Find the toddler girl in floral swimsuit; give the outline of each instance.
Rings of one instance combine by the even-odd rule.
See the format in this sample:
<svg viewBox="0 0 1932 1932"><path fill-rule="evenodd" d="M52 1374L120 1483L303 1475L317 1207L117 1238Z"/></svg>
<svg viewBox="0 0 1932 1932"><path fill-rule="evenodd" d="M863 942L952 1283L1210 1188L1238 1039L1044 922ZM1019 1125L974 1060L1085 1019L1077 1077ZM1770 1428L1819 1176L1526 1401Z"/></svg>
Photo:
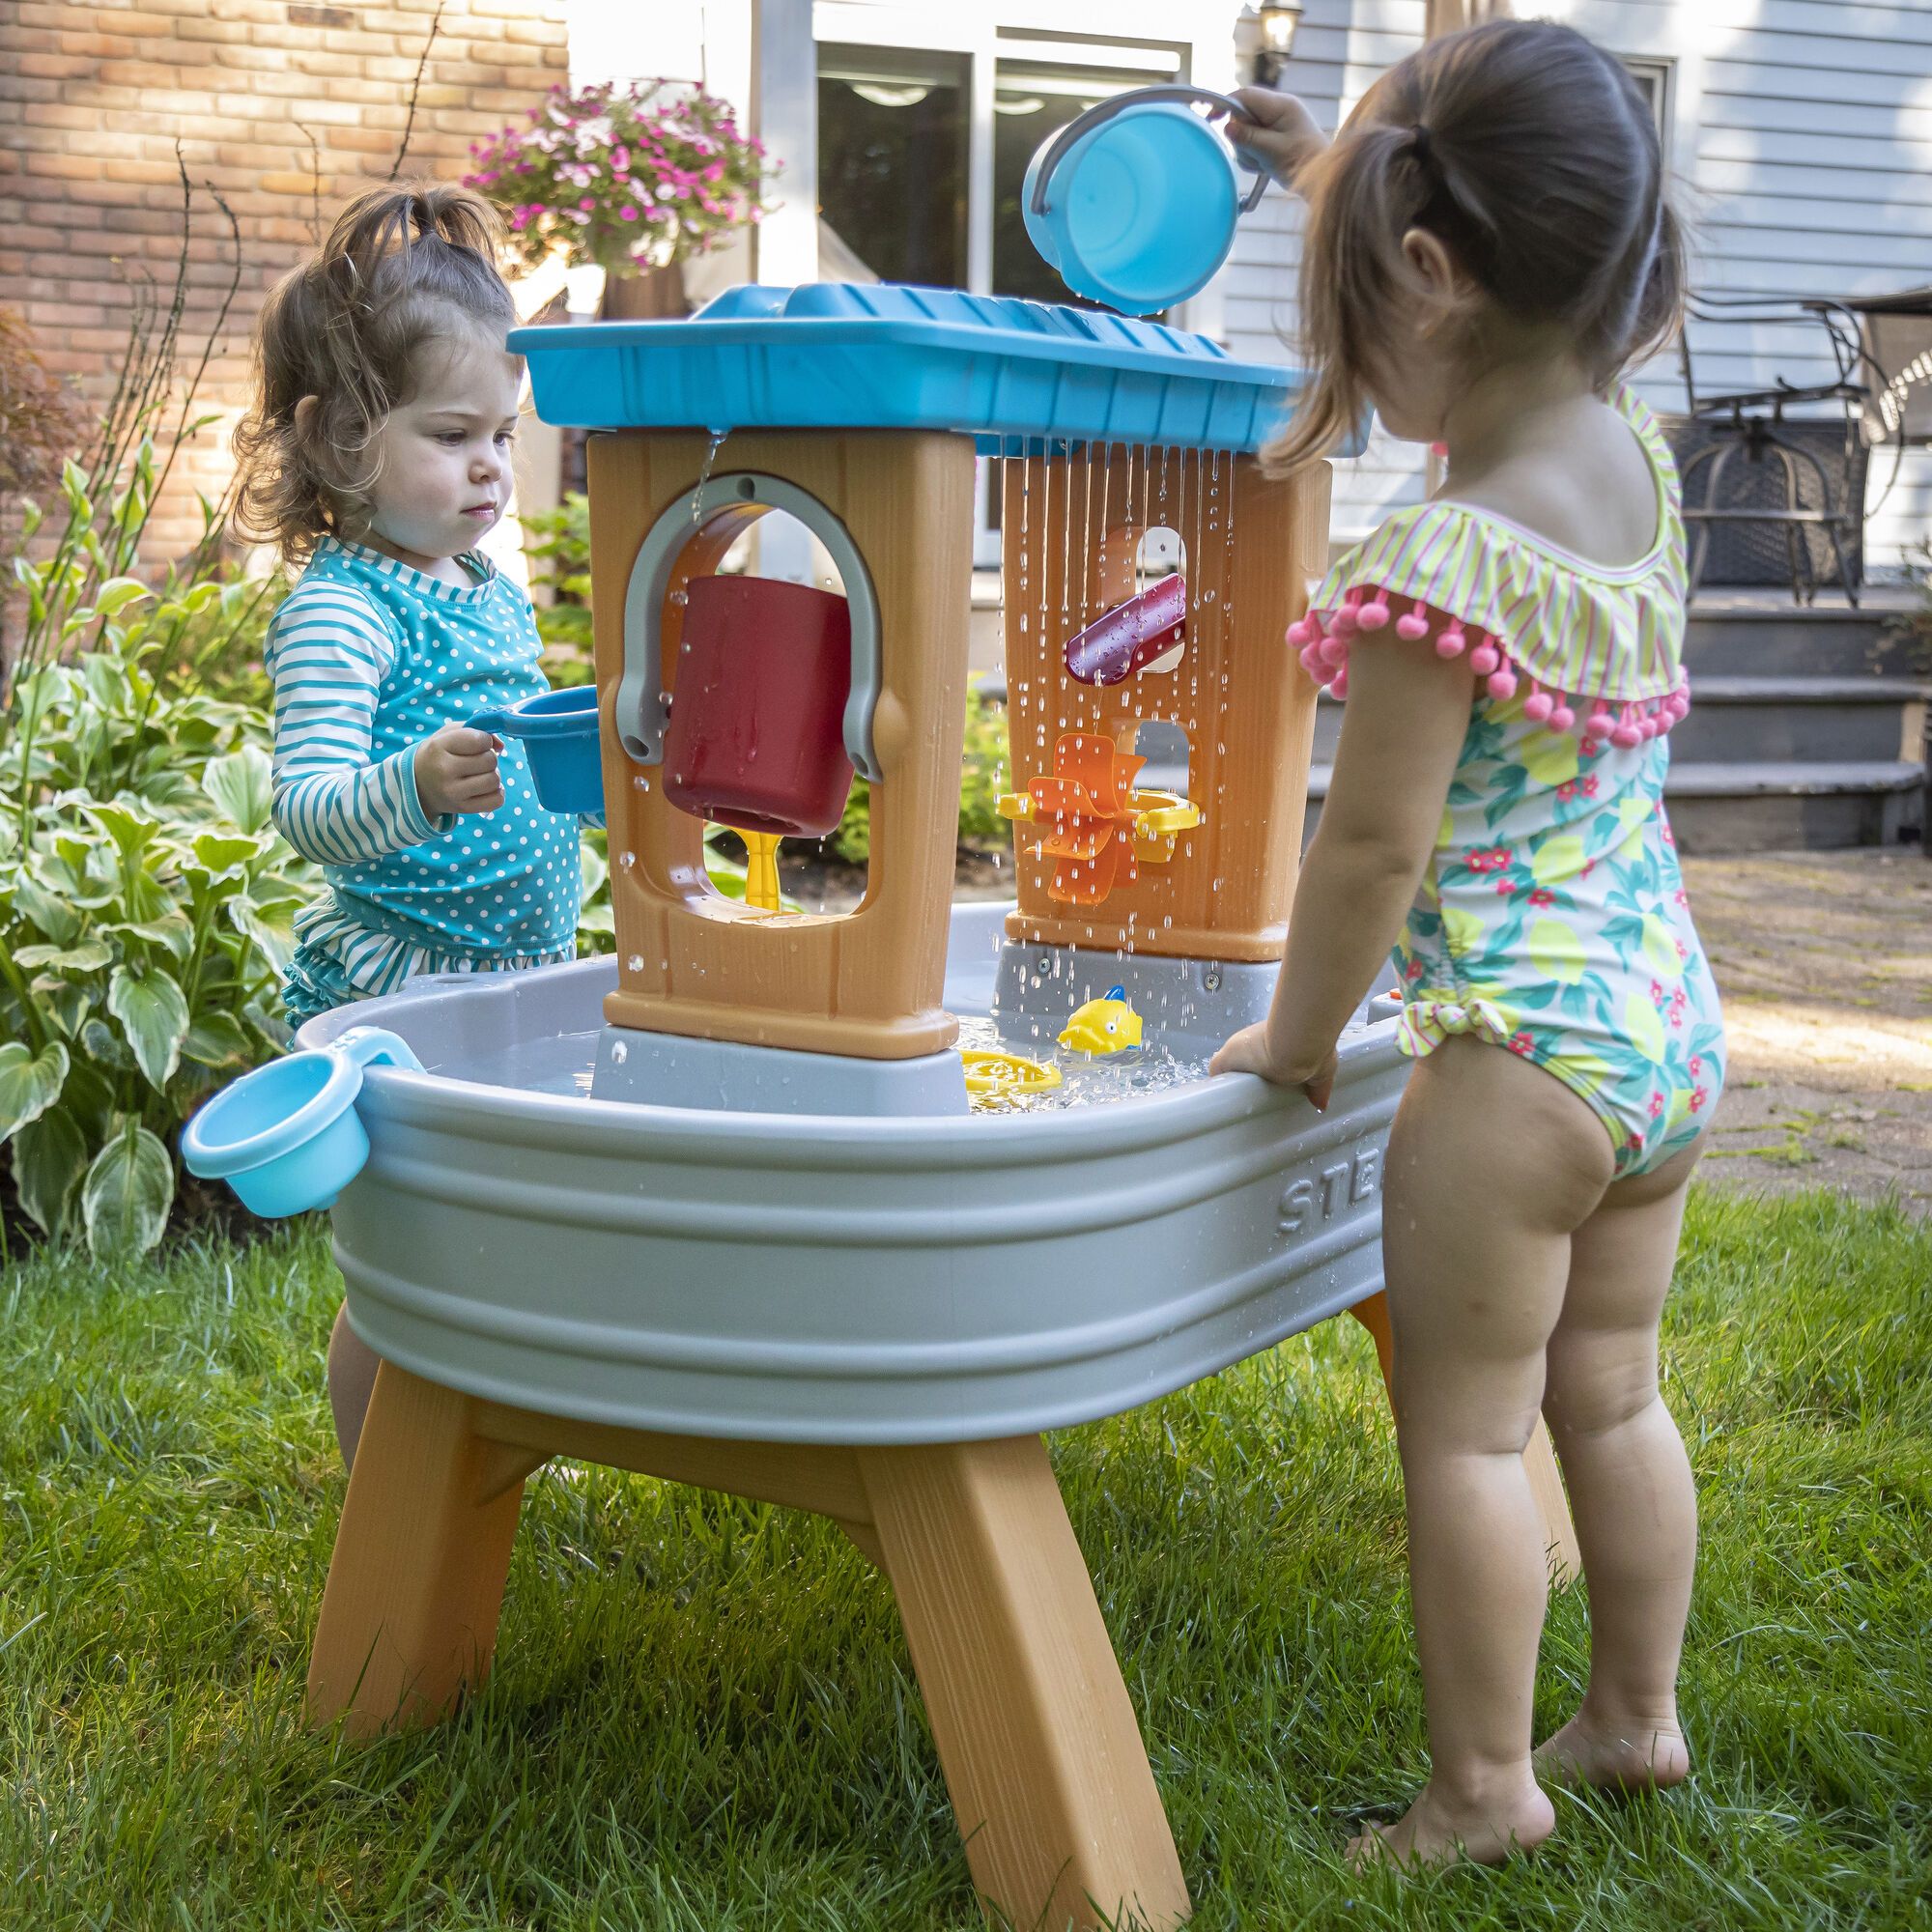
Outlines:
<svg viewBox="0 0 1932 1932"><path fill-rule="evenodd" d="M1338 1037L1392 950L1403 989L1402 1046L1417 1062L1391 1135L1382 1224L1413 1604L1433 1759L1428 1784L1400 1820L1356 1841L1357 1858L1497 1860L1554 1829L1538 1772L1628 1788L1676 1783L1689 1773L1674 1695L1695 1550L1694 1494L1683 1443L1658 1393L1657 1348L1689 1180L1723 1080L1719 1004L1690 915L1662 801L1669 729L1685 715L1683 528L1676 472L1654 420L1619 376L1665 341L1678 321L1682 263L1651 112L1622 66L1566 27L1499 20L1430 43L1378 80L1330 145L1293 99L1248 89L1229 130L1309 198L1301 309L1314 375L1298 414L1264 458L1287 472L1318 460L1373 404L1392 433L1446 448L1445 485L1340 558L1289 636L1309 673L1348 705L1331 784L1297 891L1282 978L1268 1021L1231 1038L1214 1063L1328 1096ZM1541 1407L1564 1466L1590 1594L1592 1671L1576 1717L1533 1752L1532 1697L1547 1575L1540 1518L1521 1458Z"/></svg>

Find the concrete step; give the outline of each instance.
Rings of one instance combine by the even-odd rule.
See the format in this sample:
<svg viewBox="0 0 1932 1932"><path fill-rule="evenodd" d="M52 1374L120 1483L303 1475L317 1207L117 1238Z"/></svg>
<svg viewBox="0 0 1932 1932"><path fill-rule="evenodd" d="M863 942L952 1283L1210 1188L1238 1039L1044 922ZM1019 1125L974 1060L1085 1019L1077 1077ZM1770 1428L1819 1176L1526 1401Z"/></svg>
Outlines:
<svg viewBox="0 0 1932 1932"><path fill-rule="evenodd" d="M1725 675L1692 676L1692 710L1671 734L1672 760L1686 764L1814 761L1834 763L1917 762L1922 742L1925 701L1932 688L1905 677Z"/></svg>
<svg viewBox="0 0 1932 1932"><path fill-rule="evenodd" d="M1695 855L1890 844L1922 835L1925 775L1923 764L1902 760L1848 762L1803 761L1700 762L1673 760L1664 791L1679 850ZM1330 782L1331 767L1320 764L1311 770L1307 837L1312 835Z"/></svg>
<svg viewBox="0 0 1932 1932"><path fill-rule="evenodd" d="M1699 598L1690 611L1683 656L1695 685L1707 676L1867 676L1925 674L1924 646L1916 647L1899 622L1912 608L1907 599L1874 595L1858 611L1839 606L1804 608L1753 598Z"/></svg>

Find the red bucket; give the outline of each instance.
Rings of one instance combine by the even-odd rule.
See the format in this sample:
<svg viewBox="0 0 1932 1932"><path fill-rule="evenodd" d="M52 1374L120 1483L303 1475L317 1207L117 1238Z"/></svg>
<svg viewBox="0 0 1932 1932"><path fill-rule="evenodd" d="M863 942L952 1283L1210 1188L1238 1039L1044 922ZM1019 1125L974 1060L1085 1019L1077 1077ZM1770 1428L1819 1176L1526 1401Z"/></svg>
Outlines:
<svg viewBox="0 0 1932 1932"><path fill-rule="evenodd" d="M851 678L849 609L845 598L810 586L765 578L711 576L690 580L681 651L673 683L665 755L665 795L680 810L740 830L820 838L838 828L855 772L843 745L843 719Z"/></svg>

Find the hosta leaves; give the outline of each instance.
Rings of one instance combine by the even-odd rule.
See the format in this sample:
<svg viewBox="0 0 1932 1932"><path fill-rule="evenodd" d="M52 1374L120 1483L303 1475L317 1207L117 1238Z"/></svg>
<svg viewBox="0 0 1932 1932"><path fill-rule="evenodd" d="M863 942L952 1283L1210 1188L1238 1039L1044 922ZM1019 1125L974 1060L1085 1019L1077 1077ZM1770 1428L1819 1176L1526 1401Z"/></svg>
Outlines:
<svg viewBox="0 0 1932 1932"><path fill-rule="evenodd" d="M106 929L115 934L163 948L180 960L185 960L192 949L194 927L185 916L177 912L168 912L157 918L110 925Z"/></svg>
<svg viewBox="0 0 1932 1932"><path fill-rule="evenodd" d="M174 1195L174 1173L165 1148L156 1136L130 1120L116 1131L90 1165L81 1189L81 1211L89 1248L98 1259L143 1254L157 1242L164 1230Z"/></svg>
<svg viewBox="0 0 1932 1932"><path fill-rule="evenodd" d="M271 806L271 765L269 755L258 747L248 746L235 753L209 760L201 780L203 790L233 823L247 833L261 832L270 824Z"/></svg>
<svg viewBox="0 0 1932 1932"><path fill-rule="evenodd" d="M113 842L125 866L139 866L149 845L159 836L161 829L158 821L117 804L96 802L86 806L88 816L105 832Z"/></svg>
<svg viewBox="0 0 1932 1932"><path fill-rule="evenodd" d="M54 945L34 945L18 949L13 956L22 969L80 973L96 971L109 963L114 956L112 948L100 940L88 940L75 947L66 948Z"/></svg>
<svg viewBox="0 0 1932 1932"><path fill-rule="evenodd" d="M257 903L242 895L226 901L225 909L232 923L260 948L278 974L286 967L295 951L294 920L301 902L292 898Z"/></svg>
<svg viewBox="0 0 1932 1932"><path fill-rule="evenodd" d="M89 1164L86 1141L79 1124L65 1108L55 1106L17 1132L10 1143L14 1180L20 1205L49 1237L60 1236L77 1186Z"/></svg>
<svg viewBox="0 0 1932 1932"><path fill-rule="evenodd" d="M229 1013L216 1011L204 1014L190 1024L182 1045L183 1057L203 1065L218 1066L236 1059L249 1057L255 1051L248 1035L238 1018Z"/></svg>
<svg viewBox="0 0 1932 1932"><path fill-rule="evenodd" d="M205 832L194 837L192 847L195 859L210 874L217 875L243 868L252 861L261 857L271 847L273 840L270 837Z"/></svg>
<svg viewBox="0 0 1932 1932"><path fill-rule="evenodd" d="M105 616L116 615L137 600L154 595L150 588L135 578L120 577L111 580L101 585L94 599L94 607L97 612Z"/></svg>
<svg viewBox="0 0 1932 1932"><path fill-rule="evenodd" d="M36 1120L59 1098L69 1071L69 1050L59 1041L49 1042L38 1055L24 1042L11 1041L0 1046L0 1141L5 1141L21 1127Z"/></svg>
<svg viewBox="0 0 1932 1932"><path fill-rule="evenodd" d="M110 980L107 1001L108 1009L121 1023L142 1072L156 1090L163 1088L178 1065L180 1049L190 1023L187 1003L179 984L165 971L152 970L138 978L124 968L117 968Z"/></svg>
<svg viewBox="0 0 1932 1932"><path fill-rule="evenodd" d="M31 877L22 875L18 880L14 894L14 908L51 941L64 946L74 940L81 930L81 921L73 911Z"/></svg>
<svg viewBox="0 0 1932 1932"><path fill-rule="evenodd" d="M97 1018L89 1018L80 1030L80 1044L89 1065L120 1073L133 1070L135 1064L127 1042L106 1022Z"/></svg>

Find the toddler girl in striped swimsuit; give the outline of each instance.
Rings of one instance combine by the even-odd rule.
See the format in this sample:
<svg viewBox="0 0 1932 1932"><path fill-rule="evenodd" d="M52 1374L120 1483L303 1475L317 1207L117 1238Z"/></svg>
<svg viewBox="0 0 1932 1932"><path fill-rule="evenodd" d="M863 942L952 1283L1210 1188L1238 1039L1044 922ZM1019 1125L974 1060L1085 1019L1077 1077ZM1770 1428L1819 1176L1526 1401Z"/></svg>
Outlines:
<svg viewBox="0 0 1932 1932"><path fill-rule="evenodd" d="M1338 1036L1391 952L1403 990L1402 1048L1417 1062L1390 1137L1382 1229L1413 1606L1431 1744L1430 1780L1403 1817L1356 1841L1356 1858L1495 1860L1548 1836L1556 1819L1536 1773L1631 1788L1678 1782L1689 1767L1674 1696L1695 1553L1695 1501L1684 1446L1658 1392L1658 1334L1690 1179L1722 1082L1724 1036L1717 995L1690 916L1662 803L1670 729L1685 714L1683 528L1676 473L1659 427L1620 375L1666 340L1678 319L1681 263L1651 112L1623 67L1566 26L1497 20L1430 43L1381 76L1330 145L1292 98L1245 90L1230 130L1309 197L1301 313L1315 373L1296 418L1263 458L1287 472L1316 461L1374 405L1393 434L1447 448L1445 485L1338 559L1288 638L1310 675L1348 704L1331 783L1296 893L1283 974L1268 1020L1231 1038L1214 1063L1328 1096ZM1541 1521L1521 1458L1540 1406L1563 1463L1587 1580L1593 1632L1589 1683L1576 1716L1533 1752L1532 1699L1546 1580Z"/></svg>
<svg viewBox="0 0 1932 1932"><path fill-rule="evenodd" d="M291 1023L392 990L415 974L512 970L573 958L582 887L578 823L539 806L525 754L462 721L547 690L529 598L474 550L507 507L522 363L504 347L515 305L495 266L495 214L477 196L451 186L373 189L346 207L320 251L272 292L257 327L257 397L236 439L242 469L239 524L306 568L270 627L265 661L274 685L273 818L290 844L325 868L326 890L299 917L284 999ZM328 1355L331 1398L346 1457L352 1457L377 1362L339 1314Z"/></svg>

